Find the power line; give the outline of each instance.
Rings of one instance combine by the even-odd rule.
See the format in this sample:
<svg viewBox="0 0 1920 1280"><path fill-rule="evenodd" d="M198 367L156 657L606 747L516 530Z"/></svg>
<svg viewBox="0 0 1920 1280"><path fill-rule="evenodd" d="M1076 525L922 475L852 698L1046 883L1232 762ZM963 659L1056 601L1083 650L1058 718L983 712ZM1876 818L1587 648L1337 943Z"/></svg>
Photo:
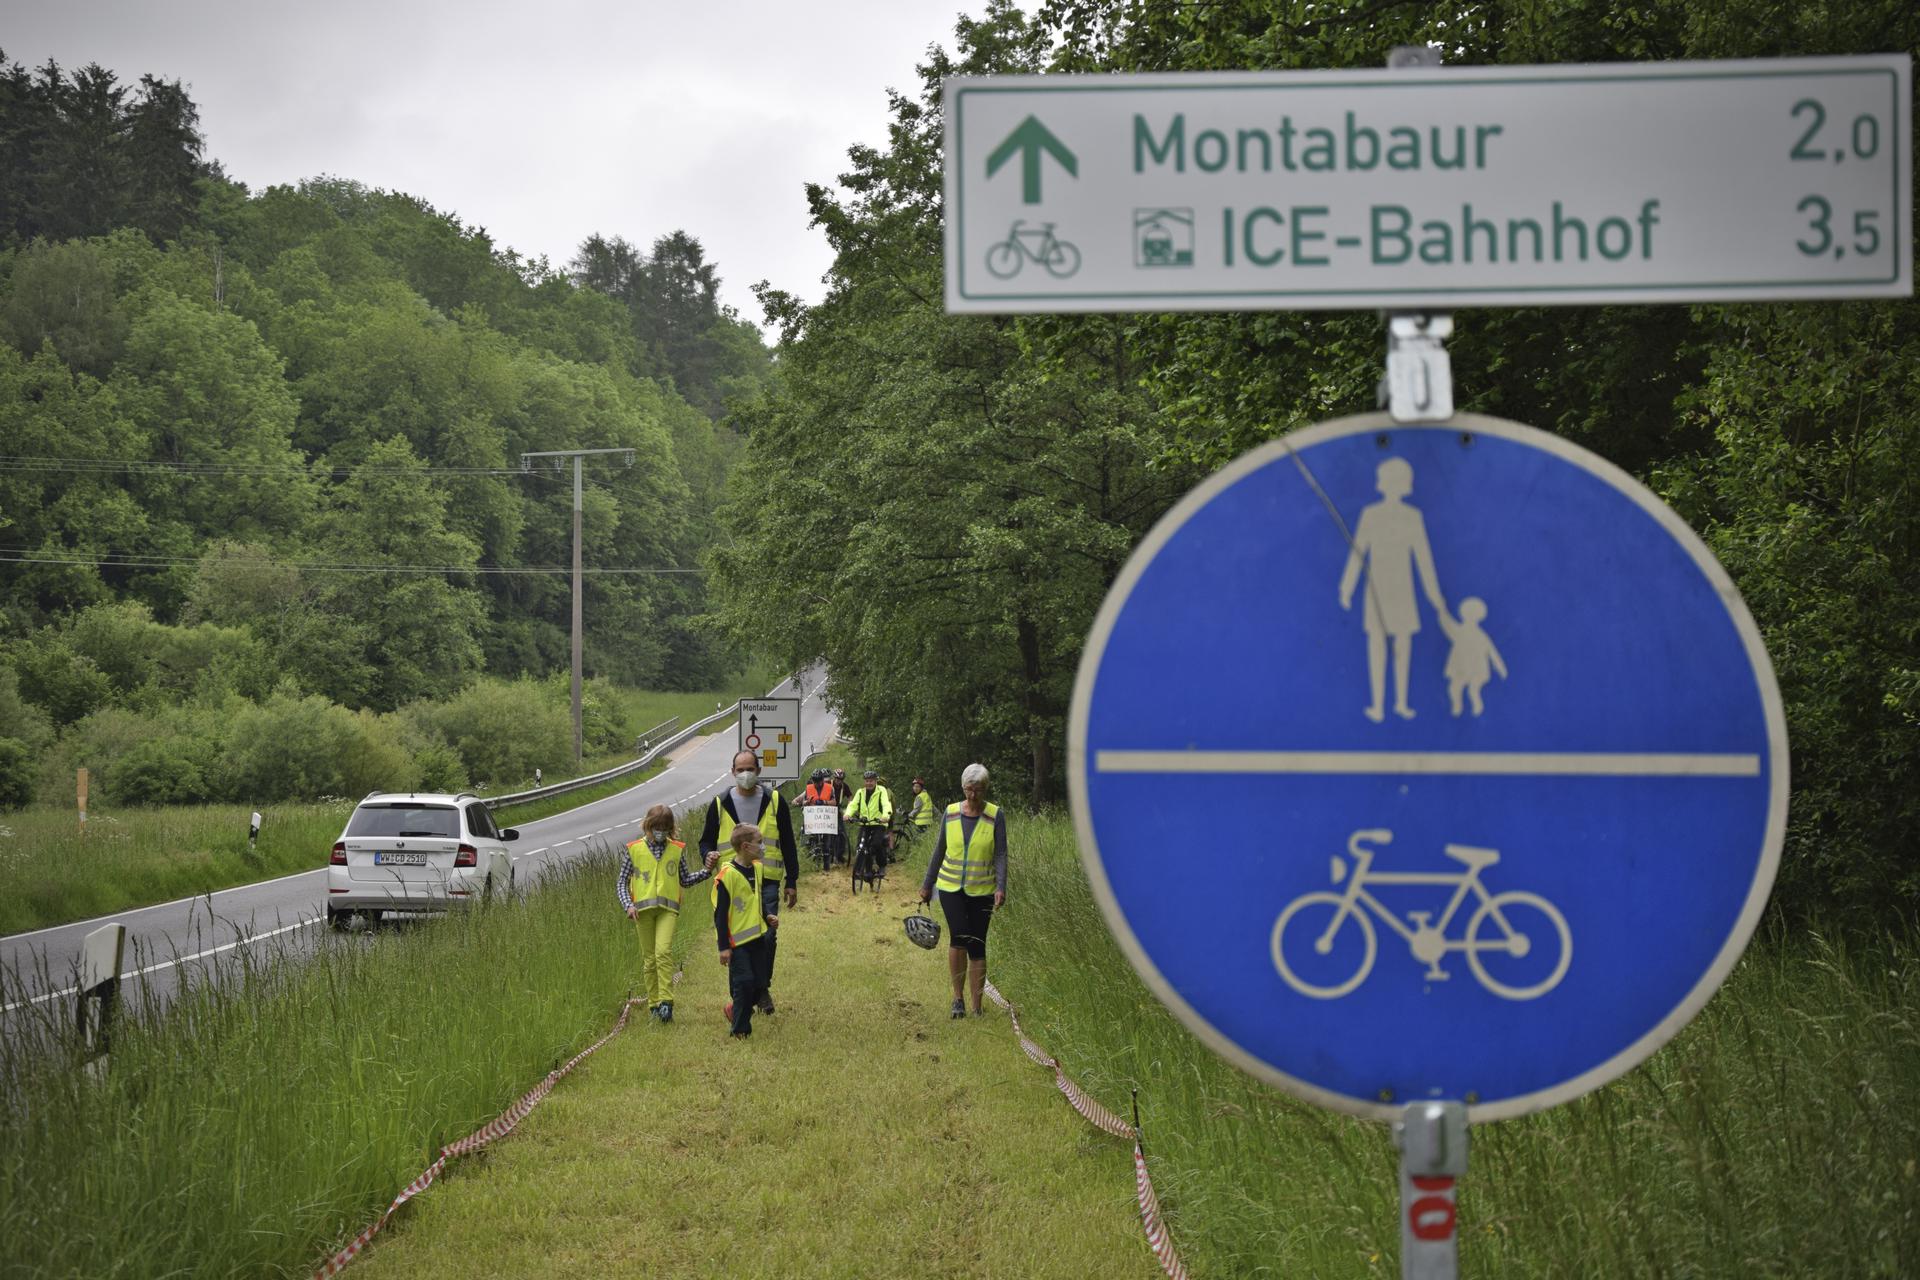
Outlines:
<svg viewBox="0 0 1920 1280"><path fill-rule="evenodd" d="M0 454L0 470L34 473L107 474L156 474L196 477L249 476L345 479L360 476L484 477L489 476L565 480L565 473L518 467L462 467L458 466L322 468L283 465L177 462L147 460L16 455Z"/></svg>
<svg viewBox="0 0 1920 1280"><path fill-rule="evenodd" d="M426 575L466 574L507 576L568 574L573 571L567 566L519 566L391 565L290 561L256 558L235 558L235 563L321 572L411 574ZM125 553L97 553L95 557L18 554L19 549L0 548L0 563L38 564L72 566L156 569L200 565L201 557L174 557ZM583 567L582 573L604 575L700 575L706 571L698 568L620 566L616 567Z"/></svg>

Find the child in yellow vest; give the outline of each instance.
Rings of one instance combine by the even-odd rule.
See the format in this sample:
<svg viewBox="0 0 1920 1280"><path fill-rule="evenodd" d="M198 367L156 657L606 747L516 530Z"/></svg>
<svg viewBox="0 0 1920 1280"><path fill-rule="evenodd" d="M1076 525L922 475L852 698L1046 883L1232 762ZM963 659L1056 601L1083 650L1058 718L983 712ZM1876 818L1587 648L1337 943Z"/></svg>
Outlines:
<svg viewBox="0 0 1920 1280"><path fill-rule="evenodd" d="M763 912L762 833L754 824L738 824L729 835L734 856L718 870L713 891L720 963L729 970L731 999L724 1008L734 1038L750 1037L752 1013L767 991L769 930L778 925L778 917Z"/></svg>
<svg viewBox="0 0 1920 1280"><path fill-rule="evenodd" d="M673 971L672 947L683 889L706 880L718 859L715 855L702 867L696 859L689 867L684 842L677 841L674 814L667 805L654 805L642 818L642 837L624 847L618 876L617 895L621 908L635 924L640 947L642 983L652 1013L662 1024L672 1022L670 978Z"/></svg>

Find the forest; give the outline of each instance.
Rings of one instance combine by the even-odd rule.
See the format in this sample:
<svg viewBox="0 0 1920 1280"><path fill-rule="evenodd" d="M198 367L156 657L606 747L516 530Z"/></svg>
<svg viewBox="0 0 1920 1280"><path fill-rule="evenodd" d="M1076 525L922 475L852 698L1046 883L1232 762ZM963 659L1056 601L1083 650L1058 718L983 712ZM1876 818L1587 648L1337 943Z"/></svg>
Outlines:
<svg viewBox="0 0 1920 1280"><path fill-rule="evenodd" d="M646 689L712 689L747 657L701 620L710 608L699 564L737 445L724 405L770 378L772 359L756 328L717 303L718 271L693 235L673 230L642 251L618 236L591 236L568 265L527 259L417 198L331 177L251 192L205 154L196 108L181 84L149 75L130 87L102 67L27 69L0 57L0 806L71 798L74 766L88 763L111 803L304 798L357 785L467 785L495 773L463 727L470 720L510 723L568 664L572 475L546 465L522 468L522 452L630 447L635 461L592 460L583 507L586 672L599 680Z"/></svg>
<svg viewBox="0 0 1920 1280"><path fill-rule="evenodd" d="M1315 5L1226 0L1202 4L1049 0L1025 9L996 1L930 54L912 91L895 93L887 144L851 149L846 172L809 188L813 219L837 252L826 299L812 307L777 289L761 295L780 334L778 380L737 414L749 444L731 481L737 495L783 488L796 521L776 537L736 502L725 520L733 536L711 552L717 605L739 633L774 637L779 661L828 660L847 729L869 752L931 777L952 777L976 754L1002 778L1002 795L1053 804L1065 795L1065 719L1082 642L1111 580L1152 523L1199 478L1257 444L1318 421L1374 409L1384 327L1374 312L998 317L943 312L941 81L948 75L1382 67L1394 45L1437 44L1449 64L1575 63L1912 51L1920 44L1920 9L1888 0L1822 7L1739 0L1708 6L1619 2ZM1920 507L1920 309L1903 301L1490 310L1458 314L1451 351L1458 408L1517 420L1565 436L1637 475L1680 512L1730 570L1762 629L1783 692L1793 756L1793 799L1776 900L1794 910L1908 917L1920 906Z"/></svg>

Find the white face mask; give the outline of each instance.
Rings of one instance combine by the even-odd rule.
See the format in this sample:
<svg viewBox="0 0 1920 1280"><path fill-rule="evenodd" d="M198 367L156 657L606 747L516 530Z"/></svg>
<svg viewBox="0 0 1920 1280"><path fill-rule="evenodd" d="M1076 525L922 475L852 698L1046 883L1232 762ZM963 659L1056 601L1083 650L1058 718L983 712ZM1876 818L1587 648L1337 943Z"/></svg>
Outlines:
<svg viewBox="0 0 1920 1280"><path fill-rule="evenodd" d="M757 786L758 771L749 769L736 770L734 775L737 786L743 791L753 790Z"/></svg>

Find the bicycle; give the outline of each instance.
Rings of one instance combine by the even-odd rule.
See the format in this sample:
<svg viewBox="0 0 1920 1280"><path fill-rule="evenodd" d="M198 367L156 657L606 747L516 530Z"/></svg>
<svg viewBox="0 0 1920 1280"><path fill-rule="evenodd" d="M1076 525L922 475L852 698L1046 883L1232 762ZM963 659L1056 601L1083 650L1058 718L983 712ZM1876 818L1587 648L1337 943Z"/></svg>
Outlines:
<svg viewBox="0 0 1920 1280"><path fill-rule="evenodd" d="M877 881L884 877L887 860L885 824L857 822L859 833L851 868L852 888L856 894L864 878L870 891L877 889Z"/></svg>
<svg viewBox="0 0 1920 1280"><path fill-rule="evenodd" d="M1015 220L1006 239L993 245L986 255L986 267L997 278L1008 279L1019 273L1026 260L1031 259L1057 278L1065 279L1076 273L1081 263L1080 251L1073 244L1059 239L1054 233L1055 223L1046 223L1037 228L1023 228L1023 220Z"/></svg>
<svg viewBox="0 0 1920 1280"><path fill-rule="evenodd" d="M833 847L833 836L818 833L807 835L808 855L815 862L817 870L824 872L830 870L834 866Z"/></svg>
<svg viewBox="0 0 1920 1280"><path fill-rule="evenodd" d="M1553 989L1566 973L1572 956L1571 934L1562 912L1542 896L1521 890L1491 894L1480 881L1481 873L1501 860L1497 850L1457 844L1443 845L1445 854L1465 866L1463 873L1372 872L1375 850L1365 846L1392 842L1390 829L1362 829L1351 834L1347 849L1356 864L1344 892L1310 892L1290 902L1277 918L1271 936L1271 953L1280 975L1295 990L1311 998L1330 999L1346 995L1367 978L1377 957L1377 932L1363 905L1406 941L1412 957L1428 966L1424 977L1431 981L1450 978L1439 962L1448 952L1464 952L1472 974L1489 992L1510 1000L1534 999ZM1312 935L1311 953L1322 958L1333 953L1337 936L1349 919L1356 924L1362 952L1352 976L1325 984L1304 979L1288 960L1285 939L1289 925L1298 923L1293 939ZM1454 885L1454 892L1436 924L1430 911L1407 912L1410 928L1368 891L1368 885ZM1538 946L1558 943L1558 956L1545 978L1522 984L1488 971L1486 953L1525 958ZM1444 935L1470 892L1479 901L1458 941ZM1347 870L1338 855L1332 858L1332 881L1339 885ZM1538 915L1540 920L1528 922L1539 941L1512 922ZM1331 909L1323 925L1318 918L1320 908ZM1498 936L1483 937L1491 924Z"/></svg>

